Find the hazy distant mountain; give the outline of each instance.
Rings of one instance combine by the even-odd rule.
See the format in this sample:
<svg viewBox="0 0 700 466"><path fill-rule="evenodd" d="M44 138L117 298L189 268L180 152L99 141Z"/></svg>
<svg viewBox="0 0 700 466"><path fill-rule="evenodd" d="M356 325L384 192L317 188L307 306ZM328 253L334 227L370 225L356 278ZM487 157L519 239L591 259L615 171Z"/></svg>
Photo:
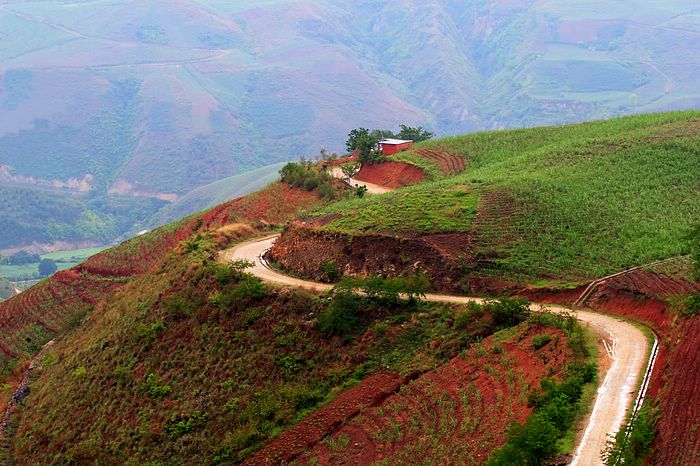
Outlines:
<svg viewBox="0 0 700 466"><path fill-rule="evenodd" d="M700 106L700 10L695 1L558 1L358 0L219 1L215 0L85 1L7 1L0 8L0 151L0 223L0 247L59 240L103 242L147 222L155 211L200 186L258 167L317 152L322 147L340 151L347 130L359 126L396 128L399 123L421 124L442 135L492 128L553 124L632 113ZM19 205L29 205L38 217L10 213ZM35 198L50 199L45 206Z"/></svg>

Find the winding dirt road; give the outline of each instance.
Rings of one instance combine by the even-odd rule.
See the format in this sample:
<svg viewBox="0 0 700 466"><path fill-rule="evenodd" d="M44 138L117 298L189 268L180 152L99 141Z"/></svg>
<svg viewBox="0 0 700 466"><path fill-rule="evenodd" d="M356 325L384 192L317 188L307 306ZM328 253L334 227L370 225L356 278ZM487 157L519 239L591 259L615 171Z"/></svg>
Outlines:
<svg viewBox="0 0 700 466"><path fill-rule="evenodd" d="M547 310L560 313L571 313L580 321L586 324L601 337L610 361L609 367L598 389L594 406L587 424L578 444L573 460L571 464L579 466L602 465L601 454L610 435L614 435L623 425L627 412L635 398L640 379L648 365L647 358L649 343L644 333L633 325L610 316L581 310L573 311L566 307L537 304L532 304L531 309L535 311ZM267 282L282 285L299 287L315 291L323 291L331 289L331 285L313 282L286 276L270 268L265 261L263 256L271 247L278 236L274 235L239 245L223 252L222 259L228 261L243 259L252 261L255 265L249 270L252 274ZM459 303L484 302L481 298L465 297L435 294L426 294L427 301Z"/></svg>
<svg viewBox="0 0 700 466"><path fill-rule="evenodd" d="M336 167L331 170L333 176L342 180L346 180L351 186L366 186L368 194L381 194L393 191L393 189L382 186L375 184L359 180L352 178L346 179L340 168Z"/></svg>

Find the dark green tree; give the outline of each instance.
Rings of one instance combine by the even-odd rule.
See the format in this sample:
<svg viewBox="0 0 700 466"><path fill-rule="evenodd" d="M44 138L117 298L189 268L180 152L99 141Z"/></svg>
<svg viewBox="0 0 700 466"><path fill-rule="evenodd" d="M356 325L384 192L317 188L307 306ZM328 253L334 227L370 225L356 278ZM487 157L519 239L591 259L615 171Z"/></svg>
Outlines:
<svg viewBox="0 0 700 466"><path fill-rule="evenodd" d="M40 261L38 267L39 273L41 277L47 277L55 273L58 269L56 263L51 259L45 258Z"/></svg>
<svg viewBox="0 0 700 466"><path fill-rule="evenodd" d="M350 332L354 327L358 320L359 305L360 301L358 296L350 290L339 290L334 293L332 301L326 310L323 311L319 317L318 325L320 330L324 333L332 335L344 335Z"/></svg>
<svg viewBox="0 0 700 466"><path fill-rule="evenodd" d="M389 130L387 130L373 129L369 134L370 137L376 141L374 142L387 138L395 138L398 136Z"/></svg>
<svg viewBox="0 0 700 466"><path fill-rule="evenodd" d="M352 129L348 135L346 143L346 147L349 153L357 149L360 150L359 142L366 139L370 137L370 133L368 129L364 128Z"/></svg>
<svg viewBox="0 0 700 466"><path fill-rule="evenodd" d="M434 133L424 130L421 126L415 127L410 127L402 124L400 126L401 130L397 136L398 138L408 140L412 140L417 143L423 141L430 139L434 136Z"/></svg>
<svg viewBox="0 0 700 466"><path fill-rule="evenodd" d="M8 261L10 265L23 265L35 263L39 263L41 259L39 255L37 254L30 253L26 251L20 251L10 256Z"/></svg>

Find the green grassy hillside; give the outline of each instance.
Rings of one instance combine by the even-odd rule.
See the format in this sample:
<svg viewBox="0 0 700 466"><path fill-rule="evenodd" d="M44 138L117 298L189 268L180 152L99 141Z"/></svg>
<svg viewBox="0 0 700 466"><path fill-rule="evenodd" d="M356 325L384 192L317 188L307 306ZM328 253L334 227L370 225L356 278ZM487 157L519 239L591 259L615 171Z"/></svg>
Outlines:
<svg viewBox="0 0 700 466"><path fill-rule="evenodd" d="M700 217L700 112L691 111L630 117L576 125L483 133L428 142L420 146L450 151L467 158L469 169L462 174L407 188L391 194L336 203L317 211L319 215L342 214L323 228L356 235L369 231L405 235L439 232L469 232L475 236L474 253L479 257L492 259L490 269L479 271L507 278L529 280L552 277L574 280L597 277L656 260L689 253L683 239Z"/></svg>
<svg viewBox="0 0 700 466"><path fill-rule="evenodd" d="M235 175L195 189L173 203L164 207L156 213L150 221L151 225L161 225L171 222L195 212L200 211L259 190L279 178L279 171L285 163L280 163L253 170L239 175Z"/></svg>
<svg viewBox="0 0 700 466"><path fill-rule="evenodd" d="M38 220L28 212L14 227L13 245L22 246L59 234L64 241L115 239L131 227L154 213L160 205L144 212L141 201L115 212L105 197L108 193L173 199L215 181L270 164L316 153L321 146L340 152L346 133L355 126L394 128L400 123L420 124L443 136L479 130L557 124L643 112L690 108L699 104L698 64L685 58L695 54L700 21L688 1L631 0L611 6L608 1L500 2L436 0L428 4L419 0L360 1L340 3L335 0L244 1L196 0L140 2L126 9L120 0L42 1L6 0L2 8L0 56L0 184L11 178L45 202L55 204L60 193L62 208L94 212L104 225L77 231L61 216ZM49 194L38 188L78 184L90 185L90 205L74 206L74 191ZM0 205L12 203L12 194L0 189ZM165 221L183 212L178 206Z"/></svg>

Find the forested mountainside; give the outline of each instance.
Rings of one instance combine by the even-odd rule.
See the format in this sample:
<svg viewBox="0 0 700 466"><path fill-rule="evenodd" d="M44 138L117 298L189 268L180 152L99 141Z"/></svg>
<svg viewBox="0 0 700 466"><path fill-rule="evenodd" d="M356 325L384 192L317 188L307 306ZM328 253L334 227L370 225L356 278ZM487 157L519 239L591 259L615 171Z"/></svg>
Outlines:
<svg viewBox="0 0 700 466"><path fill-rule="evenodd" d="M0 80L0 206L34 207L18 217L1 210L0 221L12 227L0 233L0 248L59 240L104 242L125 233L138 231L156 211L199 187L248 170L317 153L320 146L339 151L348 129L359 126L395 128L399 123L423 124L441 136L491 128L553 124L655 110L693 107L700 99L696 85L700 24L688 1L576 2L398 1L248 1L188 0L176 3L160 0L136 4L113 0L80 2L11 0L0 5L0 58L4 64Z"/></svg>

